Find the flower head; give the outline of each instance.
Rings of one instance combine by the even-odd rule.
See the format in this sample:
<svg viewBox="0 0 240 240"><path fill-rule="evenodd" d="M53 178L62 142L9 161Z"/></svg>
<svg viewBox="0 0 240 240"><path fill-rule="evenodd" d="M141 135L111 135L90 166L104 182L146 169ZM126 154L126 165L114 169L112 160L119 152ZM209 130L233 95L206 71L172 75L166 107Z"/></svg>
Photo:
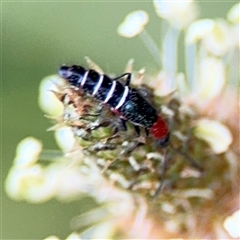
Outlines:
<svg viewBox="0 0 240 240"><path fill-rule="evenodd" d="M210 19L202 19L194 22L189 26L187 30L187 34L185 39L187 44L192 44L202 39L212 32L214 27L214 20Z"/></svg>
<svg viewBox="0 0 240 240"><path fill-rule="evenodd" d="M82 233L73 233L66 239L78 239L86 237L95 239L101 237L105 239L126 238L143 238L170 239L174 236L204 238L226 238L227 234L234 237L239 235L228 226L234 226L236 217L229 214L237 206L230 201L234 198L239 199L238 191L239 147L235 137L239 131L239 114L234 109L239 103L236 88L230 88L228 82L237 83L238 69L235 56L236 42L230 44L230 33L234 32L235 40L237 33L231 29L237 26L236 22L238 5L228 12L228 21L222 20L204 19L194 22L197 12L195 1L153 1L158 15L169 23L163 25L168 27L160 46L156 44L144 28L148 21L148 14L144 11L137 11L128 15L117 31L120 35L130 38L139 35L158 64L157 74L153 76L142 70L137 73L133 70L133 60L129 61L125 72L131 72L133 77L132 86L157 110L152 119L160 114L162 119L169 125L170 133L169 144L162 148L144 126L137 126L106 104L102 104L96 97L86 93L84 88L68 85L67 81L56 76L51 76L44 79L40 86L39 103L42 109L56 124L50 128L54 133L59 150L42 150L41 142L32 138L25 139L18 145L15 159L5 183L6 191L10 197L16 200L23 200L33 203L42 203L54 198L63 202L76 200L86 195L93 198L98 203L98 207L73 218L70 224L73 229L89 228ZM178 58L180 34L185 36L185 43L181 42L184 49L184 57ZM89 67L103 75L103 70L94 62L86 58ZM223 222L223 216L230 216ZM112 95L116 91L111 87ZM122 82L123 78L115 81ZM100 85L105 82L97 81Z"/></svg>
<svg viewBox="0 0 240 240"><path fill-rule="evenodd" d="M131 38L137 35L141 32L142 32L145 26L148 22L149 18L147 13L146 12L142 10L138 10L138 11L131 12L131 13L127 15L125 19L120 25L118 28L118 34L122 36L127 38Z"/></svg>
<svg viewBox="0 0 240 240"><path fill-rule="evenodd" d="M186 38L186 42L187 44L191 44L200 40L202 41L202 44L206 51L207 51L212 54L217 56L221 56L225 54L233 47L232 36L232 32L227 22L222 19L215 20L207 19L202 19L192 23L188 29Z"/></svg>
<svg viewBox="0 0 240 240"><path fill-rule="evenodd" d="M17 148L15 160L14 159L15 165L16 165L22 168L24 168L32 165L36 162L37 162L39 155L42 150L42 145L40 141L32 137L28 137L24 139L19 143Z"/></svg>
<svg viewBox="0 0 240 240"><path fill-rule="evenodd" d="M232 238L240 238L239 222L240 218L240 209L239 209L232 214L232 215L227 217L224 222L224 227L225 229L229 234Z"/></svg>
<svg viewBox="0 0 240 240"><path fill-rule="evenodd" d="M43 80L40 85L39 90L40 94L39 95L39 100L38 98L40 108L46 113L50 116L54 117L59 116L61 115L63 111L63 107L62 103L58 99L56 94L60 87L62 87L65 85L65 81L56 75L52 75L54 76L49 76L44 79Z"/></svg>
<svg viewBox="0 0 240 240"><path fill-rule="evenodd" d="M201 60L199 68L199 75L197 87L195 94L196 94L198 99L202 99L202 101L206 101L207 100L212 99L220 94L223 89L223 88L226 83L226 73L225 66L222 60L214 57L207 57L209 58L201 59Z"/></svg>
<svg viewBox="0 0 240 240"><path fill-rule="evenodd" d="M229 146L232 142L232 137L231 133L227 127L220 123L216 121L206 119L205 119L198 120L195 130L195 133L198 138L202 139L207 142L215 153L218 154L222 153L228 150Z"/></svg>
<svg viewBox="0 0 240 240"><path fill-rule="evenodd" d="M62 150L64 152L68 152L72 150L74 146L75 141L74 134L71 128L66 126L65 127L61 127L57 129L56 128L55 135L56 141L58 145Z"/></svg>
<svg viewBox="0 0 240 240"><path fill-rule="evenodd" d="M158 16L164 19L169 22L172 26L178 29L181 29L186 27L196 19L198 11L197 12L197 7L194 1L190 0L191 1L173 1L159 0L155 0L153 1L156 12Z"/></svg>
<svg viewBox="0 0 240 240"><path fill-rule="evenodd" d="M235 4L229 11L227 15L227 19L232 23L234 24L238 24L239 26L240 10L240 3L236 4Z"/></svg>

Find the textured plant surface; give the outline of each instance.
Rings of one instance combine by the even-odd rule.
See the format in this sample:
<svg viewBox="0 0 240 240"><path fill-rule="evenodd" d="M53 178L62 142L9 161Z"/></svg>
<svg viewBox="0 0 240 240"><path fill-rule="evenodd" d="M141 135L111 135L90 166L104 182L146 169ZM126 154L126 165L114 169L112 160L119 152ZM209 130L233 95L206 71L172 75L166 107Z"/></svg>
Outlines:
<svg viewBox="0 0 240 240"><path fill-rule="evenodd" d="M30 137L19 143L13 165L6 180L6 190L9 196L16 200L23 200L33 203L42 203L54 198L60 201L70 201L77 200L87 195L92 197L98 203L98 207L86 213L73 218L71 225L74 232L66 239L97 239L120 239L129 238L142 239L187 238L214 239L239 237L239 136L238 57L239 3L228 12L227 19L197 19L198 11L197 5L194 1L176 3L153 0L157 15L164 20L165 33L159 49L145 28L149 19L148 14L143 10L130 13L119 27L118 32L122 37L131 38L137 36L141 38L159 66L159 72L155 77L144 73L144 69L133 71L133 60L128 61L125 72L133 72L133 86L148 93L149 99L159 110L171 129L170 144L164 148L157 147L155 141L142 130L141 137L137 136L133 126L128 122L128 131L122 131L119 119L107 106L103 106L80 90L71 88L64 80L55 75L44 78L40 86L39 103L41 108L54 124L49 130L53 131L60 150L52 151L43 149L40 141ZM180 34L184 35L185 61L185 72L179 72L178 47ZM103 73L102 69L88 58L86 58L89 67ZM59 239L53 235L46 239Z"/></svg>

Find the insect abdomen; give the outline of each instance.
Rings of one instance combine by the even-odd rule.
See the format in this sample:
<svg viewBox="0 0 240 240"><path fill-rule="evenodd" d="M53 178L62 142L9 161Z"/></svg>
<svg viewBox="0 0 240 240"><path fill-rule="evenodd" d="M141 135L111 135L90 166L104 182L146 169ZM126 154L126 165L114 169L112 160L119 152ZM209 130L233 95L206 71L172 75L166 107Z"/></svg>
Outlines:
<svg viewBox="0 0 240 240"><path fill-rule="evenodd" d="M64 66L60 70L60 76L64 77L72 85L78 88L82 88L85 92L91 95L100 101L106 103L108 103L111 107L116 108L121 100L121 98L124 92L125 88L120 82L115 80L111 80L107 75L101 75L97 72L93 70L86 70L80 66L72 66L71 68Z"/></svg>

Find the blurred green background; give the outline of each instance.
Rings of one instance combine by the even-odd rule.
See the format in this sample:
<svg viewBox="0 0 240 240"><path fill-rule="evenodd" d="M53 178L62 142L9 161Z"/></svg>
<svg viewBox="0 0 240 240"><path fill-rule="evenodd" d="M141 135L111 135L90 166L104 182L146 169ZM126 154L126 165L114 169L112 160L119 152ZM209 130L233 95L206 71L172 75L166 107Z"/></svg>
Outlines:
<svg viewBox="0 0 240 240"><path fill-rule="evenodd" d="M160 20L155 13L152 1L138 2L128 2L112 1L98 2L94 1L76 2L48 2L44 1L18 2L4 1L1 6L2 10L2 62L1 66L2 106L2 178L3 183L11 166L15 153L15 149L19 141L27 136L33 136L42 140L46 149L52 149L56 148L52 133L47 133L46 129L51 125L50 121L44 117L37 103L39 83L43 77L56 73L60 64L81 64L86 66L83 56L88 56L100 65L106 72L119 74L123 72L127 60L134 57L136 69L146 66L148 72L157 70L157 66L138 38L126 39L117 35L117 27L129 12L141 9L146 10L150 16L150 22L146 28L157 42L161 37L160 32ZM66 204L62 204L53 200L45 204L35 205L23 202L15 202L7 197L3 188L1 197L2 201L1 213L2 217L2 239L41 239L50 235L55 234L64 239L71 232L69 222L72 217L91 207L91 201L87 200ZM201 13L201 18L208 18L225 17L227 12L237 1L215 2L217 1L207 2L199 2Z"/></svg>

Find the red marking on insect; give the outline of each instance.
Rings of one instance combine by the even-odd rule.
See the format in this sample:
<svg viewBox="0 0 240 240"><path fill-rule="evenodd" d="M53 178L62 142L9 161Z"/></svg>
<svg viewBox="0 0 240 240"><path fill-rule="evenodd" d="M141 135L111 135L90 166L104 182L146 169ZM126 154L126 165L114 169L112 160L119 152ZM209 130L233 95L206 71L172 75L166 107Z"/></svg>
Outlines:
<svg viewBox="0 0 240 240"><path fill-rule="evenodd" d="M152 125L150 129L150 133L157 139L162 139L167 137L169 133L168 127L166 122L165 122L161 116L158 116L158 118L156 122Z"/></svg>

